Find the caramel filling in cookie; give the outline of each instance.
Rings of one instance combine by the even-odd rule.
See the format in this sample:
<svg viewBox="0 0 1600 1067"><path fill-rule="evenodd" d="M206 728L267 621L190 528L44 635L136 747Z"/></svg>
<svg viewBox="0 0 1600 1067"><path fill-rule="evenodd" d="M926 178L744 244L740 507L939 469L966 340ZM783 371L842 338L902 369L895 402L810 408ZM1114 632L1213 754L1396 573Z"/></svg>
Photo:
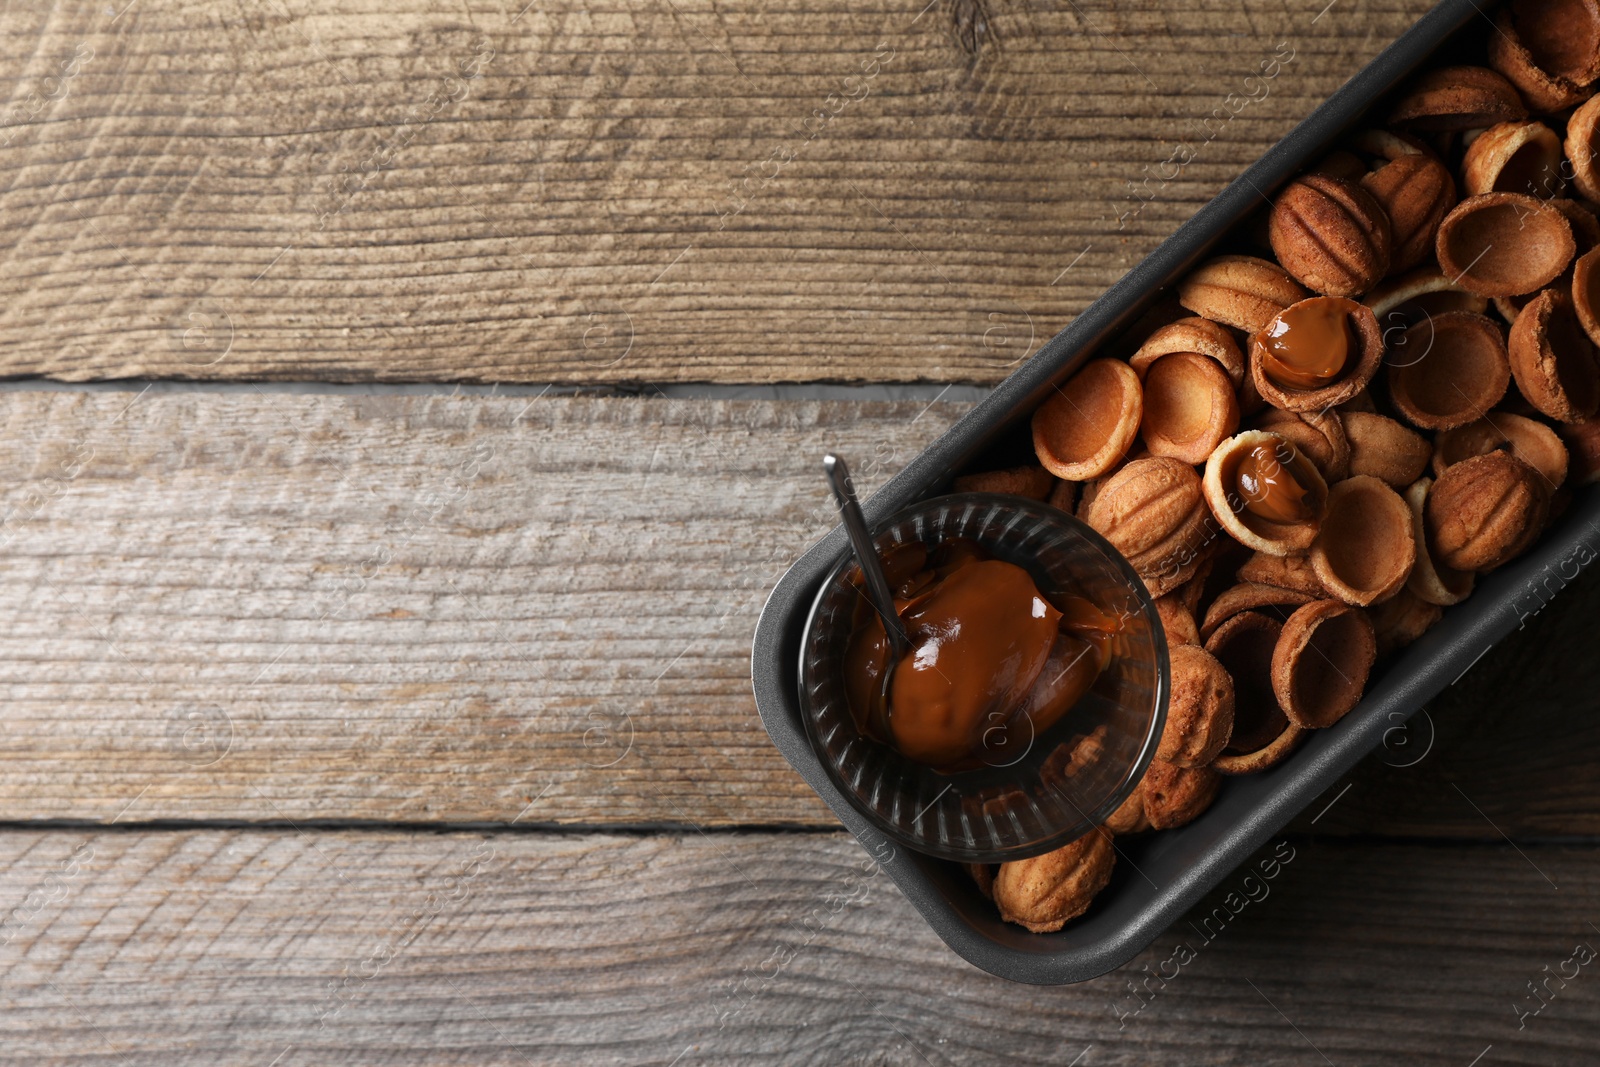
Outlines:
<svg viewBox="0 0 1600 1067"><path fill-rule="evenodd" d="M1297 524L1314 520L1320 512L1320 505L1314 492L1304 480L1297 478L1292 466L1295 455L1291 450L1286 458L1280 455L1283 449L1264 443L1251 448L1238 457L1231 473L1224 481L1237 493L1245 511L1267 521L1286 524Z"/></svg>
<svg viewBox="0 0 1600 1067"><path fill-rule="evenodd" d="M1337 380L1343 372L1357 343L1349 319L1352 301L1325 297L1305 300L1279 314L1260 336L1265 372L1274 382L1285 388L1308 390L1321 388Z"/></svg>

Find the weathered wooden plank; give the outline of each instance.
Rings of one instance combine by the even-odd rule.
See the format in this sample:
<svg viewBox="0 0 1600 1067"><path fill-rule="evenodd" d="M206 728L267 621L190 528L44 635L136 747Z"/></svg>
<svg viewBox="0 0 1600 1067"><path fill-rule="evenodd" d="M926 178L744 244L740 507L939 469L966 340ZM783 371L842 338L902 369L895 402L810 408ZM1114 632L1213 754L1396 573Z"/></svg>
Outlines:
<svg viewBox="0 0 1600 1067"><path fill-rule="evenodd" d="M974 1064L1317 1063L1467 1065L1579 1063L1600 1023L1591 966L1566 965L1569 980L1550 979L1539 1015L1517 1016L1540 1005L1526 987L1560 971L1579 943L1592 946L1600 871L1591 848L1380 845L1290 840L1274 880L1234 881L1120 972L1072 988L1029 988L986 976L949 953L851 839L842 835L587 836L300 833L279 831L0 833L0 965L5 1061L30 1064L217 1065L387 1064ZM1202 926L1230 893L1255 897L1225 922ZM1170 963L1180 943L1194 956Z"/></svg>
<svg viewBox="0 0 1600 1067"><path fill-rule="evenodd" d="M783 568L834 521L815 462L829 446L854 457L862 485L876 485L952 421L966 405L229 394L0 392L0 595L0 819L347 819L708 825L835 825L832 817L771 746L753 710L747 652L757 613ZM1432 713L1440 735L1428 757L1406 771L1374 764L1316 831L1472 835L1600 834L1596 660L1583 652L1600 599L1600 580L1588 578L1483 661Z"/></svg>
<svg viewBox="0 0 1600 1067"><path fill-rule="evenodd" d="M995 0L910 0L871 10L837 0L732 5L683 0L652 4L464 2L192 3L9 7L0 17L0 62L14 77L0 124L0 374L45 374L73 380L113 377L557 381L998 380L1430 6L1428 0L1170 5L1150 0L1089 0L1063 5Z"/></svg>
<svg viewBox="0 0 1600 1067"><path fill-rule="evenodd" d="M0 522L1 811L8 818L351 818L635 823L832 822L822 806L770 745L755 716L749 678L749 638L766 593L796 556L835 522L818 463L830 446L856 458L863 487L876 486L945 428L967 405L698 402L668 400L15 392L0 394L5 517Z"/></svg>

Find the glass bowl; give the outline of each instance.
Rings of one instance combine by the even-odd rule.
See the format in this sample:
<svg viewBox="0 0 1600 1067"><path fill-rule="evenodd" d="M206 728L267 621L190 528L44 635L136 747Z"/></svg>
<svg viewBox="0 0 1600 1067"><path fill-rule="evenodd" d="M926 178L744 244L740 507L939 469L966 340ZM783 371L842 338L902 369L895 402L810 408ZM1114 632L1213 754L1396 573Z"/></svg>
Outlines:
<svg viewBox="0 0 1600 1067"><path fill-rule="evenodd" d="M1093 529L1061 511L1031 499L987 493L963 493L923 501L894 516L874 536L880 555L900 544L919 541L932 547L957 537L977 542L995 557L1027 569L1042 596L1058 604L1065 595L1082 596L1119 621L1110 662L1086 695L1063 717L1000 764L947 773L909 759L861 731L846 699L842 664L859 593L860 568L849 555L825 579L809 614L801 646L798 696L809 740L830 777L863 816L890 838L920 852L959 862L994 863L1041 854L1083 836L1109 817L1139 782L1160 738L1170 689L1168 653L1157 609L1131 565Z"/></svg>

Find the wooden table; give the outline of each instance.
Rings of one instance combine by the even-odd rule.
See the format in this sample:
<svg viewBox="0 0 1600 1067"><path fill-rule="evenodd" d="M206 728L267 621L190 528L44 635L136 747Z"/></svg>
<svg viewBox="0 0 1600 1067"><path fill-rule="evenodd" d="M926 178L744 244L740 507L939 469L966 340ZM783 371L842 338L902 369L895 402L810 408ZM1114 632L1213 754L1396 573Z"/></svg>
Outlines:
<svg viewBox="0 0 1600 1067"><path fill-rule="evenodd" d="M1297 857L1277 882L1134 1015L1131 988L1190 935L1182 922L1121 971L1073 988L1027 988L986 976L948 952L767 742L749 695L748 642L766 590L831 520L816 462L826 447L855 457L864 484L880 483L1426 9L1425 0L1164 5L1148 0L840 2L374 0L115 0L10 6L0 18L9 103L0 131L0 366L4 428L0 776L0 1060L21 1064L1144 1064L1570 1064L1594 1058L1600 975L1569 962L1577 945L1600 946L1598 580L1581 581L1434 703L1426 723L1309 810L1286 838ZM1284 48L1293 52L1263 98L1245 79Z"/></svg>

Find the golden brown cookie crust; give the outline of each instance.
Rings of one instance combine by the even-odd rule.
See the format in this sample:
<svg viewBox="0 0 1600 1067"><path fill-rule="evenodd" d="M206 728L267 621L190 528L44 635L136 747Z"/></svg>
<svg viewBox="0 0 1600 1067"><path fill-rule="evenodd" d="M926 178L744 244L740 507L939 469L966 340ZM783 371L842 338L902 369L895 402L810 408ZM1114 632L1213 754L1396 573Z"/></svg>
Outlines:
<svg viewBox="0 0 1600 1067"><path fill-rule="evenodd" d="M1404 586L1415 562L1415 537L1411 509L1395 490L1378 478L1364 475L1347 479L1330 489L1327 515L1309 554L1311 565L1324 587L1337 598L1358 607L1384 601Z"/></svg>
<svg viewBox="0 0 1600 1067"><path fill-rule="evenodd" d="M1183 767L1153 759L1141 784L1145 813L1153 829L1159 830L1176 828L1192 822L1207 810L1215 799L1221 784L1221 776L1210 767Z"/></svg>
<svg viewBox="0 0 1600 1067"><path fill-rule="evenodd" d="M1337 722L1359 703L1376 654L1376 639L1372 624L1363 610L1335 600L1320 600L1299 608L1286 622L1274 651L1272 665L1273 687L1282 710L1292 723L1306 729L1326 728Z"/></svg>
<svg viewBox="0 0 1600 1067"><path fill-rule="evenodd" d="M1211 517L1203 497L1200 479L1193 467L1171 457L1152 457L1131 461L1108 478L1096 491L1084 519L1123 554L1157 598L1188 580L1198 567L1202 550L1212 531Z"/></svg>
<svg viewBox="0 0 1600 1067"><path fill-rule="evenodd" d="M1003 919L1039 933L1059 930L1066 922L1087 910L1094 897L1109 881L1115 862L1111 834L1095 830L1074 842L1041 856L1002 864L994 878L992 889L994 901Z"/></svg>
<svg viewBox="0 0 1600 1067"><path fill-rule="evenodd" d="M1180 767L1200 767L1209 764L1226 746L1231 735L1234 711L1234 691L1232 677L1215 657L1196 645L1180 645L1169 649L1171 672L1171 693L1166 720L1155 758Z"/></svg>
<svg viewBox="0 0 1600 1067"><path fill-rule="evenodd" d="M1430 489L1424 511L1431 559L1455 570L1484 571L1495 568L1526 549L1542 530L1549 506L1549 494L1535 469L1506 452L1494 452L1462 461L1447 468Z"/></svg>
<svg viewBox="0 0 1600 1067"><path fill-rule="evenodd" d="M1142 391L1137 374L1124 362L1112 359L1096 359L1085 365L1034 412L1031 425L1035 453L1044 468L1060 479L1082 481L1101 476L1117 465L1132 447L1142 416Z"/></svg>

